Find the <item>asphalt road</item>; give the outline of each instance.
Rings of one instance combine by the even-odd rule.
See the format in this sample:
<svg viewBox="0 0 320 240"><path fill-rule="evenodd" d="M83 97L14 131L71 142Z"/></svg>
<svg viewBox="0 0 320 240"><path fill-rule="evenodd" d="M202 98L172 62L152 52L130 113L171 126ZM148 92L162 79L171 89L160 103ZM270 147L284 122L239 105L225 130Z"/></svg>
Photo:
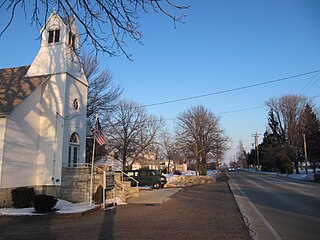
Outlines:
<svg viewBox="0 0 320 240"><path fill-rule="evenodd" d="M242 240L250 239L248 228L246 227L233 196L225 179L224 181L215 183L184 188L171 196L169 200L162 203L146 204L142 204L134 203L122 206L119 206L112 210L92 212L83 216L58 216L53 214L45 216L0 217L0 239L27 239L34 240L69 239L86 240L105 239L124 240L128 239L133 240L209 240L213 239L222 240Z"/></svg>
<svg viewBox="0 0 320 240"><path fill-rule="evenodd" d="M248 224L252 230L253 238L262 240L265 239L291 239L311 239L320 239L320 184L318 183L301 181L280 177L255 173L241 172L229 173L229 182L244 218L248 220Z"/></svg>

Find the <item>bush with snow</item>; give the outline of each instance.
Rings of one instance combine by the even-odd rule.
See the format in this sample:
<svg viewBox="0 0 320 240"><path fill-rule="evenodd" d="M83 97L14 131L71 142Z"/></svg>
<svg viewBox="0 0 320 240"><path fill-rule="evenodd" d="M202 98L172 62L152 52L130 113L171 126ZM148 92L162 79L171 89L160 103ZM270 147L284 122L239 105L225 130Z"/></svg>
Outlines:
<svg viewBox="0 0 320 240"><path fill-rule="evenodd" d="M164 186L168 188L182 187L186 187L195 185L204 184L215 182L215 176L214 172L208 172L208 176L197 176L195 172L196 171L186 171L188 172L183 172L182 175L178 175L168 174L165 175L167 179L167 184Z"/></svg>

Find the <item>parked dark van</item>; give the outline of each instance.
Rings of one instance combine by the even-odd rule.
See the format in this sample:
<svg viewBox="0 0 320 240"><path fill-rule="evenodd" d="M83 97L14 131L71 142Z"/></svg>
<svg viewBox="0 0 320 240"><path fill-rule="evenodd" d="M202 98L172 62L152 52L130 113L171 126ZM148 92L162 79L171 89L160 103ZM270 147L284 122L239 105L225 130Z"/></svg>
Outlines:
<svg viewBox="0 0 320 240"><path fill-rule="evenodd" d="M139 182L139 186L151 186L156 189L163 188L166 183L167 183L166 178L166 177L162 175L159 171L155 170L125 170L127 171L123 171L129 176L123 175L124 180L131 181L131 186L136 186L136 182L133 180L128 177L134 178L137 181Z"/></svg>

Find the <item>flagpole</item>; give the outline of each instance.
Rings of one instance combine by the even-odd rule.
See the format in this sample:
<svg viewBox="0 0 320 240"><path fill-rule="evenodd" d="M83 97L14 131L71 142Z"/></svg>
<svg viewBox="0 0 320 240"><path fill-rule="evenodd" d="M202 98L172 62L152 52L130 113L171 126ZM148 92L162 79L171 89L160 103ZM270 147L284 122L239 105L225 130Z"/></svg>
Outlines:
<svg viewBox="0 0 320 240"><path fill-rule="evenodd" d="M94 164L95 148L95 140L94 138L93 148L92 159L91 166L91 170L90 185L90 189L89 198L90 206L92 205L92 201L93 189L93 178Z"/></svg>
<svg viewBox="0 0 320 240"><path fill-rule="evenodd" d="M91 168L90 185L89 200L90 206L92 205L92 201L93 189L93 179L94 163L95 153L95 149L96 141L94 136L93 148L92 157ZM96 113L96 123L98 118L98 113Z"/></svg>

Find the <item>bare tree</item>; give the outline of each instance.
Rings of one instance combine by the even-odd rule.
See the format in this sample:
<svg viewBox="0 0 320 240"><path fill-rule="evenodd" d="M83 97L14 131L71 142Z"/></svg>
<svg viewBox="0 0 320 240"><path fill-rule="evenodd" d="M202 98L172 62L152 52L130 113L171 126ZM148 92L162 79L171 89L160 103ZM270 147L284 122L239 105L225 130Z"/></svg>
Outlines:
<svg viewBox="0 0 320 240"><path fill-rule="evenodd" d="M105 120L112 112L116 107L123 90L120 86L114 84L112 75L108 69L100 71L99 67L99 63L97 59L90 54L83 53L81 57L82 64L85 75L88 81L87 104L87 118L91 126L94 126L95 122L95 114L98 113L103 127L105 124ZM93 149L93 138L87 138L86 145L86 161L91 162L92 153ZM96 150L95 152L97 161L101 157L107 155L108 152L104 144L103 146L96 146Z"/></svg>
<svg viewBox="0 0 320 240"><path fill-rule="evenodd" d="M241 167L244 167L246 163L247 158L246 153L245 149L244 151L243 141L241 140L240 140L238 145L237 158L237 165Z"/></svg>
<svg viewBox="0 0 320 240"><path fill-rule="evenodd" d="M273 113L274 122L275 120L278 124L278 127L284 135L284 140L287 145L287 153L294 162L295 166L296 173L299 173L298 163L299 159L298 153L299 147L299 140L301 137L299 134L299 120L307 102L307 98L303 96L293 95L286 95L279 98L272 98L265 103L271 110Z"/></svg>
<svg viewBox="0 0 320 240"><path fill-rule="evenodd" d="M161 137L161 151L165 160L168 160L167 171L170 172L170 168L171 164L180 163L184 162L183 161L183 159L179 151L177 144L172 137L167 131L165 131L161 134L160 139Z"/></svg>
<svg viewBox="0 0 320 240"><path fill-rule="evenodd" d="M100 72L98 59L87 53L83 53L81 59L84 72L88 81L88 89L87 112L87 116L92 123L95 113L99 113L100 119L103 119L114 110L123 91L123 88L113 83L113 76L108 69L101 70Z"/></svg>
<svg viewBox="0 0 320 240"><path fill-rule="evenodd" d="M74 16L80 24L82 31L81 33L83 41L80 45L86 43L93 46L96 51L101 51L113 56L122 53L129 59L131 58L126 49L126 40L129 38L141 43L142 33L139 29L139 16L143 13L153 12L154 13L161 13L172 19L174 23L179 22L185 16L183 12L189 6L181 6L174 4L175 0L91 0L93 1L85 0L72 1L70 0L44 0L40 1L20 0L3 1L0 5L0 14L7 17L7 23L0 33L0 37L13 22L15 14L20 6L23 10L26 16L30 16L31 24L36 25L39 29L43 27L53 9L59 14L66 17Z"/></svg>
<svg viewBox="0 0 320 240"><path fill-rule="evenodd" d="M136 103L125 101L121 101L107 123L107 134L110 138L110 146L118 150L119 159L122 163L123 169L130 168L133 163L140 158L142 154L150 148L153 144L157 144L157 138L164 121L151 115L148 115L143 107Z"/></svg>
<svg viewBox="0 0 320 240"><path fill-rule="evenodd" d="M177 142L186 149L187 149L190 154L190 157L194 158L196 162L196 168L200 175L206 175L207 170L206 165L209 157L214 156L217 145L216 144L220 135L221 131L219 124L219 120L213 113L202 106L196 106L198 107L193 107L186 111L182 113L178 116L176 135Z"/></svg>
<svg viewBox="0 0 320 240"><path fill-rule="evenodd" d="M222 164L222 160L225 154L229 149L228 142L230 140L229 138L223 129L220 128L215 135L215 139L214 139L212 144L213 144L212 158L216 160L216 166L217 166L219 170L221 170Z"/></svg>

